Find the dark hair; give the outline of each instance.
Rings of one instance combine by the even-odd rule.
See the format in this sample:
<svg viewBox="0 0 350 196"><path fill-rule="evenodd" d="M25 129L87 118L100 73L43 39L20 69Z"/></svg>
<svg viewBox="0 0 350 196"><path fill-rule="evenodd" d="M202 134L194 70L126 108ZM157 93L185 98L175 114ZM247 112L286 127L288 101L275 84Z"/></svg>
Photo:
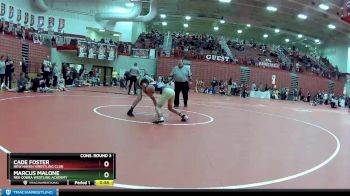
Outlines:
<svg viewBox="0 0 350 196"><path fill-rule="evenodd" d="M146 78L145 78L140 81L140 85L142 88L143 84L147 84L147 86L148 86L150 82L148 82L150 81Z"/></svg>

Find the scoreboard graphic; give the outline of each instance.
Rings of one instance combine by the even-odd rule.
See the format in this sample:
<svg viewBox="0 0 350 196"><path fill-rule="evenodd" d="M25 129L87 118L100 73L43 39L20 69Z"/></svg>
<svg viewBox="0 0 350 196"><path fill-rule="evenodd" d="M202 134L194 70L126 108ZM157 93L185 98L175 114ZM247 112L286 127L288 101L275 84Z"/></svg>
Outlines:
<svg viewBox="0 0 350 196"><path fill-rule="evenodd" d="M56 153L52 154L36 153L34 154L15 153L7 155L8 168L7 179L10 181L11 185L25 185L32 186L37 185L44 186L65 186L112 186L116 177L115 164L116 166L116 155L113 153L68 153L60 154Z"/></svg>

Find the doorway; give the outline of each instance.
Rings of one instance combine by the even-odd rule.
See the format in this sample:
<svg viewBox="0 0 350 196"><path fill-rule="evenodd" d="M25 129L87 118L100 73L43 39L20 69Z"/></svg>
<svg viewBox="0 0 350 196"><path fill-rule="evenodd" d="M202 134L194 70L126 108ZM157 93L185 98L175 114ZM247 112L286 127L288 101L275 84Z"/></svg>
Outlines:
<svg viewBox="0 0 350 196"><path fill-rule="evenodd" d="M110 86L112 81L112 76L113 68L111 67L95 66L94 64L93 69L94 70L99 71L100 75L100 81L103 85L104 86Z"/></svg>

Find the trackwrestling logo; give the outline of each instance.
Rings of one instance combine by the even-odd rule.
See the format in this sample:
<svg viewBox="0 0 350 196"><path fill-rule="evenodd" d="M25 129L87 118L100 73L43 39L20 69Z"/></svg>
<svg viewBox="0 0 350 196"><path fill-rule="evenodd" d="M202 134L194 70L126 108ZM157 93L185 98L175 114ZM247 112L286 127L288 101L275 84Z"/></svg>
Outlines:
<svg viewBox="0 0 350 196"><path fill-rule="evenodd" d="M2 195L11 196L16 196L20 195L21 196L38 195L52 196L56 196L57 194L57 190L55 189L6 189L2 191Z"/></svg>

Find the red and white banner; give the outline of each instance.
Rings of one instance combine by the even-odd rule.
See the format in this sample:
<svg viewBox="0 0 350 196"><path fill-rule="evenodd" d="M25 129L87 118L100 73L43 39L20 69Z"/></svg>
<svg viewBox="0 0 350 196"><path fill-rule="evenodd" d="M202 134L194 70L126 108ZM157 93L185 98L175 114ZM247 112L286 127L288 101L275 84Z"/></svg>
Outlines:
<svg viewBox="0 0 350 196"><path fill-rule="evenodd" d="M54 17L49 17L48 27L49 29L54 27L54 23L55 21Z"/></svg>
<svg viewBox="0 0 350 196"><path fill-rule="evenodd" d="M33 26L35 23L35 16L33 15L31 15L30 26Z"/></svg>
<svg viewBox="0 0 350 196"><path fill-rule="evenodd" d="M27 12L25 12L25 15L24 24L28 24L29 20L29 13Z"/></svg>
<svg viewBox="0 0 350 196"><path fill-rule="evenodd" d="M1 9L0 16L4 16L6 12L6 5L3 3L1 3Z"/></svg>
<svg viewBox="0 0 350 196"><path fill-rule="evenodd" d="M9 19L12 19L14 16L14 8L15 7L11 6L9 8Z"/></svg>
<svg viewBox="0 0 350 196"><path fill-rule="evenodd" d="M18 9L17 10L17 22L20 22L22 18L22 10Z"/></svg>

